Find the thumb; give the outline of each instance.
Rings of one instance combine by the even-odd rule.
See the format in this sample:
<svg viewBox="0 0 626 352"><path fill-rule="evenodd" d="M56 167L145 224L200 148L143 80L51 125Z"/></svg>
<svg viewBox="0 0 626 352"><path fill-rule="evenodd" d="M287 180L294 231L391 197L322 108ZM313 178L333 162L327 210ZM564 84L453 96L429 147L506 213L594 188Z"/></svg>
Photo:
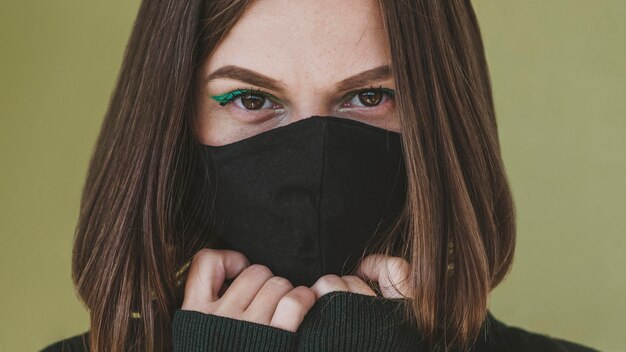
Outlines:
<svg viewBox="0 0 626 352"><path fill-rule="evenodd" d="M378 282L382 295L387 298L411 298L409 280L409 264L405 259L398 257L393 257L380 254L375 254L365 257L360 263L355 274L363 279L368 279L372 281Z"/></svg>

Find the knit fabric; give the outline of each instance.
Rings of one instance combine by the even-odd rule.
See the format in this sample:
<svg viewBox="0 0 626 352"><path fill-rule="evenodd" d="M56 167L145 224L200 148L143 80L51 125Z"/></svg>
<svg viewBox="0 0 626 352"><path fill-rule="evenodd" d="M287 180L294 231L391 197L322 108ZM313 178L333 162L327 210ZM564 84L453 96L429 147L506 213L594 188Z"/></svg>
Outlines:
<svg viewBox="0 0 626 352"><path fill-rule="evenodd" d="M191 311L176 310L173 325L173 337L174 351L180 352L187 351L259 352L288 352L295 351L297 347L297 337L295 333L265 325Z"/></svg>
<svg viewBox="0 0 626 352"><path fill-rule="evenodd" d="M421 337L413 322L403 320L402 304L403 300L381 298L346 292L331 292L321 297L309 311L297 332L292 332L256 323L192 311L177 309L174 316L172 335L174 352L360 352L424 352L428 351L420 344ZM482 332L474 344L467 347L470 352L527 352L599 352L591 348L560 339L527 331L516 327L510 327L495 319L489 311L488 316ZM85 333L59 341L44 348L41 352L89 352L86 342L89 334Z"/></svg>

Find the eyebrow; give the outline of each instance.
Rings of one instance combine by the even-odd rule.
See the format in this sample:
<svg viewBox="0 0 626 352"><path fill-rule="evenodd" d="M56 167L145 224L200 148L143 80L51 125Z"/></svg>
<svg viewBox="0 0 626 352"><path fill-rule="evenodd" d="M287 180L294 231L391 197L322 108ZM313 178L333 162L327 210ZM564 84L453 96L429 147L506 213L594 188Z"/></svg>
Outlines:
<svg viewBox="0 0 626 352"><path fill-rule="evenodd" d="M259 73L242 67L232 65L228 65L219 68L207 76L205 83L218 78L227 78L236 80L275 91L283 91L286 87L282 82ZM391 69L389 65L384 65L367 70L347 78L334 85L338 91L347 91L365 86L374 82L384 80L391 77Z"/></svg>

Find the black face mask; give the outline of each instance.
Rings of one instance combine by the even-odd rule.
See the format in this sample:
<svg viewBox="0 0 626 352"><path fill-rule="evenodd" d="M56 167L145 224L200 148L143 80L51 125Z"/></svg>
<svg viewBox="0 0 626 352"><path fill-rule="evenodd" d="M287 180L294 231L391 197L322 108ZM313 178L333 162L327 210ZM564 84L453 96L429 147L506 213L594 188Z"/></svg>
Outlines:
<svg viewBox="0 0 626 352"><path fill-rule="evenodd" d="M251 262L268 266L275 275L287 278L294 286L301 285L311 286L317 279L326 274L346 275L353 271L362 255L370 253L369 245L380 240L381 233L397 218L404 204L406 192L406 175L401 146L400 134L354 120L330 116L312 116L224 146L204 146L211 179L214 183L217 232L221 237L215 248L232 249L243 253Z"/></svg>

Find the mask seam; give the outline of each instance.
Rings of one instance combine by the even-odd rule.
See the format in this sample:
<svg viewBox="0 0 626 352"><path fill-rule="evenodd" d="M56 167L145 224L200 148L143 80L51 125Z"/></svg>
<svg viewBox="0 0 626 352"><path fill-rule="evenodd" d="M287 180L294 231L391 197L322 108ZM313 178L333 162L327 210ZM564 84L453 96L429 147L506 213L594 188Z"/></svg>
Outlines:
<svg viewBox="0 0 626 352"><path fill-rule="evenodd" d="M324 183L323 185L324 175L326 171L325 164L326 155L327 137L328 122L324 121L324 124L322 136L323 140L321 162L321 167L319 193L319 197L317 213L318 221L317 227L318 239L318 252L320 256L320 275L325 272L325 266L324 268L325 259L323 254L321 241L322 241L322 218L321 214L322 200L323 191Z"/></svg>

